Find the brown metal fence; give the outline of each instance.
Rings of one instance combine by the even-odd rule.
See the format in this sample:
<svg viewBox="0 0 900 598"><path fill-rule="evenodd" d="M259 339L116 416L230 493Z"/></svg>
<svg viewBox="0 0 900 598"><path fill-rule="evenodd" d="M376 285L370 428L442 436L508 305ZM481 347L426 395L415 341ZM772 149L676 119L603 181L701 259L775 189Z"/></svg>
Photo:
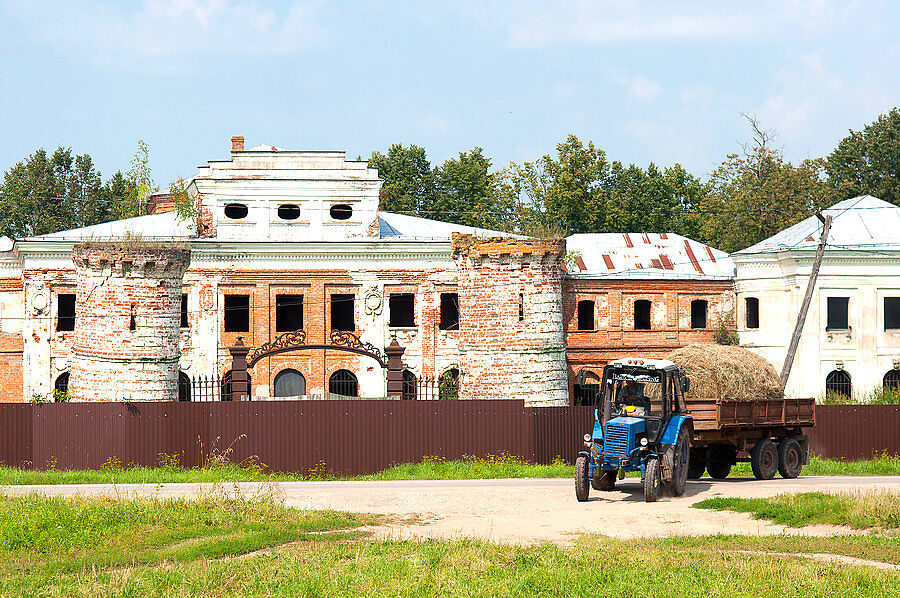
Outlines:
<svg viewBox="0 0 900 598"><path fill-rule="evenodd" d="M74 469L99 468L113 458L123 465L158 465L161 455L177 455L184 466L200 466L212 455L230 449L229 459L236 462L254 456L275 471L306 471L323 468L341 474L371 473L402 462L416 462L431 454L450 459L506 453L546 464L558 457L571 462L579 449L582 435L591 429L594 409L587 407L525 407L519 401L463 401L331 400L317 401L118 403L1 404L0 409L0 463L22 467ZM883 452L900 455L900 406L818 406L817 427L809 432L813 452L830 458L859 459Z"/></svg>

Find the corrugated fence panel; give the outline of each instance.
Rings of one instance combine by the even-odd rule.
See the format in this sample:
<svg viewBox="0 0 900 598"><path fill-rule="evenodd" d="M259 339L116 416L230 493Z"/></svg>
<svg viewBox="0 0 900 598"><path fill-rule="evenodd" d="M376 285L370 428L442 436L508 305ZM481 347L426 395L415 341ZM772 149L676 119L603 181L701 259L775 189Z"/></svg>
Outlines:
<svg viewBox="0 0 900 598"><path fill-rule="evenodd" d="M33 451L32 430L33 404L7 404L0 406L0 464L15 467L32 467Z"/></svg>
<svg viewBox="0 0 900 598"><path fill-rule="evenodd" d="M816 409L816 426L806 431L810 439L810 449L813 453L827 458L852 460L865 459L877 454L886 453L896 455L900 454L900 405L818 405Z"/></svg>
<svg viewBox="0 0 900 598"><path fill-rule="evenodd" d="M558 457L568 462L573 462L578 452L583 450L583 437L585 433L590 433L593 428L594 407L582 407L541 407L531 408L532 414L534 441L533 462L548 464Z"/></svg>

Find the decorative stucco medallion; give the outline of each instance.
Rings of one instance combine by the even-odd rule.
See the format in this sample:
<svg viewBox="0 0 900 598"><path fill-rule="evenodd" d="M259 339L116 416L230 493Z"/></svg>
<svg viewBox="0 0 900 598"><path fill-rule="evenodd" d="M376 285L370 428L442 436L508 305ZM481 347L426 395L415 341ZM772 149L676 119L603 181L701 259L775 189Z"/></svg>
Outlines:
<svg viewBox="0 0 900 598"><path fill-rule="evenodd" d="M383 291L377 286L367 287L365 292L364 303L366 314L372 316L380 315L383 309Z"/></svg>

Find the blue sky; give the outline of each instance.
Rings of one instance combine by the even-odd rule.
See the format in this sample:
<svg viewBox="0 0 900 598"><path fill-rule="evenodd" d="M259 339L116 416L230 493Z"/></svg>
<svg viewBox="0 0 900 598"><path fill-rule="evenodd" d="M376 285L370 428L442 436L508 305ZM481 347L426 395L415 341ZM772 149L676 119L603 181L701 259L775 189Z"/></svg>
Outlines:
<svg viewBox="0 0 900 598"><path fill-rule="evenodd" d="M353 158L398 142L422 145L434 163L479 145L498 167L547 154L570 133L600 145L610 158L642 165L680 163L700 177L709 173L750 134L739 113L756 114L791 160L826 155L843 136L900 103L900 4L888 1L665 2L465 1L452 2L173 0L117 2L0 0L0 167L4 170L39 147L67 146L93 157L104 177L119 169L126 170L139 138L149 142L154 179L164 185L178 176L193 176L199 163L228 156L231 135L244 135L249 146L268 143L291 149L344 149Z"/></svg>

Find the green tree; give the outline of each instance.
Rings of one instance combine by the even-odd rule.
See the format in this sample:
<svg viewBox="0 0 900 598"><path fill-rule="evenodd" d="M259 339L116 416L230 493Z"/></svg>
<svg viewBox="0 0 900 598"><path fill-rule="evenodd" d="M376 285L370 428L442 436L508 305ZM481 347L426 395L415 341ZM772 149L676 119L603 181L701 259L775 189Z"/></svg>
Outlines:
<svg viewBox="0 0 900 598"><path fill-rule="evenodd" d="M877 119L858 132L851 131L828 157L825 167L829 184L833 190L837 199L844 199L866 194L900 205L900 111L895 107L886 114L879 115Z"/></svg>
<svg viewBox="0 0 900 598"><path fill-rule="evenodd" d="M149 146L144 140L138 140L138 146L132 158L130 169L125 177L129 181L125 188L125 195L118 198L112 206L115 219L123 219L143 215L145 211L146 198L152 193L158 190L152 179L149 163Z"/></svg>
<svg viewBox="0 0 900 598"><path fill-rule="evenodd" d="M393 144L385 155L374 150L369 159L369 167L377 169L380 177L384 180L379 203L380 210L430 217L435 210L435 201L434 178L431 166L424 149L415 145L405 147L401 144Z"/></svg>
<svg viewBox="0 0 900 598"><path fill-rule="evenodd" d="M508 195L504 194L498 185L496 175L489 172L491 165L490 159L484 156L481 148L477 147L468 152L461 152L458 158L448 159L439 167L434 170L434 176L437 212L434 218L469 226L495 229L508 229L515 225L509 217L514 208L514 203Z"/></svg>

